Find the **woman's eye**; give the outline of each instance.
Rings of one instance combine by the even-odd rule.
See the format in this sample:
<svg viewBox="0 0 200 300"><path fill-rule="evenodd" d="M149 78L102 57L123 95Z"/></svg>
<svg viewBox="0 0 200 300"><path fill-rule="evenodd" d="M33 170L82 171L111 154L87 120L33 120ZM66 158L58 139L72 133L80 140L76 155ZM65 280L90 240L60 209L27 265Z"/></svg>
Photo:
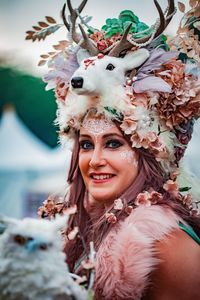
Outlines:
<svg viewBox="0 0 200 300"><path fill-rule="evenodd" d="M93 148L93 144L89 141L81 141L80 144L80 148L86 150L94 149Z"/></svg>
<svg viewBox="0 0 200 300"><path fill-rule="evenodd" d="M111 140L106 142L106 147L114 149L118 148L123 145L122 144L120 141L116 140Z"/></svg>

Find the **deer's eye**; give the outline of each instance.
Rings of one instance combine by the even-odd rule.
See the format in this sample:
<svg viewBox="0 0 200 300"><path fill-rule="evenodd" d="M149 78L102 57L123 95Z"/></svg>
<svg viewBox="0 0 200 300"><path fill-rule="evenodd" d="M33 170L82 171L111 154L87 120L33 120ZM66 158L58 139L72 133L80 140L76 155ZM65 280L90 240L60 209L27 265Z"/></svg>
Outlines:
<svg viewBox="0 0 200 300"><path fill-rule="evenodd" d="M114 65L110 63L110 64L107 65L106 70L107 70L111 71L115 69L115 66Z"/></svg>

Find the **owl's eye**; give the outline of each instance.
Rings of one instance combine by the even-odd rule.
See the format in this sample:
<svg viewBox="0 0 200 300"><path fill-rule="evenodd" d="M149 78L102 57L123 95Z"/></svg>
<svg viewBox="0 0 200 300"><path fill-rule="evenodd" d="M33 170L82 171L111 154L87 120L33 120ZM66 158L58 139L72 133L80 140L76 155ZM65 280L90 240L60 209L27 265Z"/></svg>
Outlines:
<svg viewBox="0 0 200 300"><path fill-rule="evenodd" d="M47 244L43 243L42 244L41 243L39 247L41 251L42 249L44 251L48 249L48 248Z"/></svg>
<svg viewBox="0 0 200 300"><path fill-rule="evenodd" d="M23 236L19 235L15 235L14 237L14 241L18 244L20 245L24 245L26 241L26 240Z"/></svg>

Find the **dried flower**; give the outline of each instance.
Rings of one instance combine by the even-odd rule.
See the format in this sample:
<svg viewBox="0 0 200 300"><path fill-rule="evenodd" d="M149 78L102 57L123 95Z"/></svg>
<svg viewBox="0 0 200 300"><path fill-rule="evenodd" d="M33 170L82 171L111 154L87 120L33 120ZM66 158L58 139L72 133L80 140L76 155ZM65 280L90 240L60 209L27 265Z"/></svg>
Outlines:
<svg viewBox="0 0 200 300"><path fill-rule="evenodd" d="M193 76L193 75L185 73L185 65L180 61L174 59L169 62L163 65L161 70L156 71L156 76L158 76L165 80L172 88L172 93L160 93L156 107L159 115L161 119L165 121L166 125L169 129L173 129L176 126L187 122L194 117L200 117L200 103L199 99L200 95L200 87L198 79Z"/></svg>
<svg viewBox="0 0 200 300"><path fill-rule="evenodd" d="M182 199L183 204L187 206L188 207L190 207L192 204L192 198L191 194L186 194L188 195L184 195Z"/></svg>
<svg viewBox="0 0 200 300"><path fill-rule="evenodd" d="M78 233L78 231L79 231L77 226L75 227L74 228L71 232L70 230L70 233L68 235L68 239L71 240L75 239L75 238Z"/></svg>
<svg viewBox="0 0 200 300"><path fill-rule="evenodd" d="M150 194L150 198L151 204L156 204L161 200L162 200L163 197L162 194L156 191L152 191Z"/></svg>
<svg viewBox="0 0 200 300"><path fill-rule="evenodd" d="M66 97L68 92L69 86L69 84L65 82L61 81L62 82L58 82L56 87L55 90L55 95L58 100L65 102Z"/></svg>
<svg viewBox="0 0 200 300"><path fill-rule="evenodd" d="M121 199L119 198L115 200L114 203L114 207L112 207L116 210L122 210L123 208L123 203Z"/></svg>
<svg viewBox="0 0 200 300"><path fill-rule="evenodd" d="M89 259L82 261L81 264L83 268L87 270L92 269L96 266L95 265L94 262Z"/></svg>
<svg viewBox="0 0 200 300"><path fill-rule="evenodd" d="M147 206L151 206L151 203L149 199L149 193L146 191L142 193L139 193L137 197L136 196L135 204L138 206L142 205Z"/></svg>
<svg viewBox="0 0 200 300"><path fill-rule="evenodd" d="M106 213L105 216L108 223L110 223L115 224L117 221L117 217L113 214L115 213Z"/></svg>
<svg viewBox="0 0 200 300"><path fill-rule="evenodd" d="M143 205L148 207L149 206L154 205L160 201L163 197L159 192L153 190L149 190L138 194L137 198L136 196L135 204L138 206Z"/></svg>
<svg viewBox="0 0 200 300"><path fill-rule="evenodd" d="M168 191L167 192L175 197L178 197L179 192L179 188L177 182L176 182L172 180L168 180L163 186L164 190Z"/></svg>
<svg viewBox="0 0 200 300"><path fill-rule="evenodd" d="M125 208L125 212L129 215L131 214L133 210L133 206L128 206Z"/></svg>

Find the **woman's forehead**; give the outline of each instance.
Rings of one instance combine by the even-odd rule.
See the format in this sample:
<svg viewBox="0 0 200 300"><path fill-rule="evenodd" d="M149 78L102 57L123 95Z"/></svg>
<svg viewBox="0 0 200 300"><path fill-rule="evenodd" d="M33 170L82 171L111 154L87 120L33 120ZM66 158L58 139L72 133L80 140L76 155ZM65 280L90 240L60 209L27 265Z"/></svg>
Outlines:
<svg viewBox="0 0 200 300"><path fill-rule="evenodd" d="M84 120L80 129L80 135L98 136L102 136L110 134L110 135L115 134L119 135L122 137L123 137L122 133L113 121L110 120L105 118L98 118L94 117L96 118L88 118Z"/></svg>

